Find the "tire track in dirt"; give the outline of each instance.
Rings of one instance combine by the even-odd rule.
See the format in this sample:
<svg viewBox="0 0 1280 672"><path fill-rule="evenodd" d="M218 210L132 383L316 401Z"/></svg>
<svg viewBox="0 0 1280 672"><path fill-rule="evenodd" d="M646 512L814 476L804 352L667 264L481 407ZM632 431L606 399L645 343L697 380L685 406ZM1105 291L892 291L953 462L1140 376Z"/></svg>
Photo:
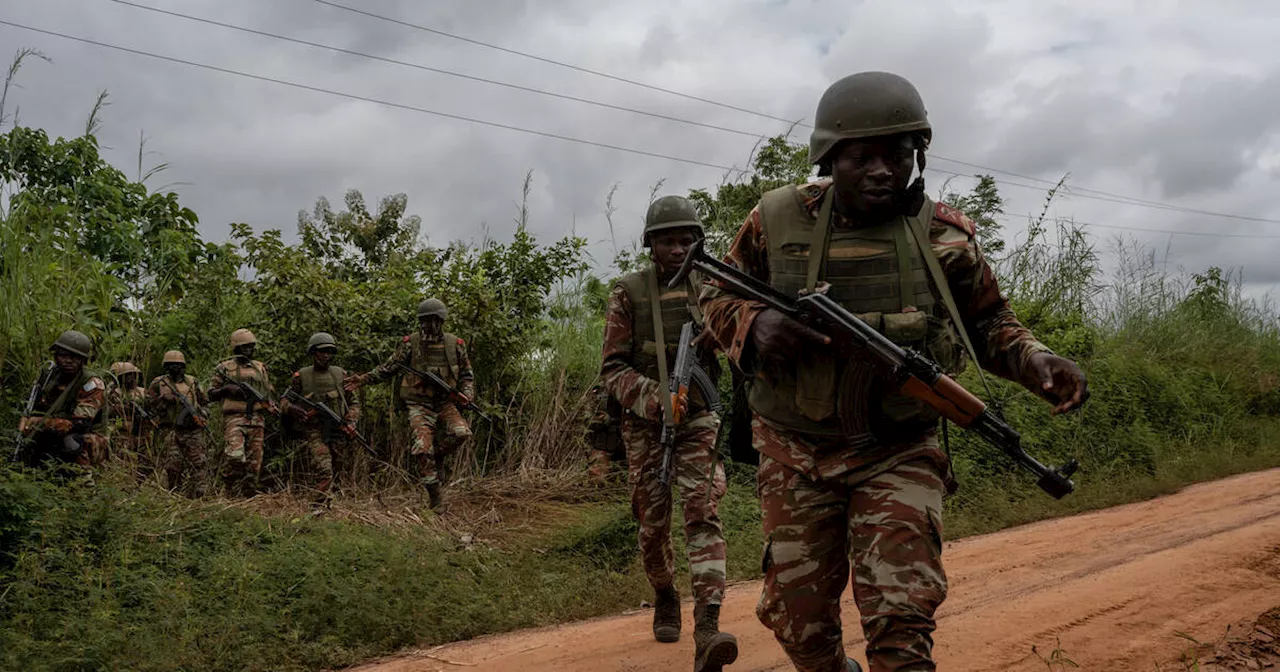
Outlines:
<svg viewBox="0 0 1280 672"><path fill-rule="evenodd" d="M1176 661L1192 644L1174 633L1181 632L1207 643L1221 639L1228 625L1256 617L1280 603L1280 469L1191 486L1175 495L947 543L944 555L952 592L940 611L935 651L941 669L951 672L1016 672L1046 669L1033 647L1046 657L1057 646L1084 671L1183 669ZM658 644L651 639L649 610L572 624L487 637L405 654L357 668L362 672L417 672L523 670L662 672L689 667L692 655L691 603L684 603L685 635L678 644ZM722 612L722 628L739 636L740 660L728 669L741 672L791 669L773 637L754 617L759 582L730 586ZM848 650L865 663L856 609L847 593L843 602Z"/></svg>

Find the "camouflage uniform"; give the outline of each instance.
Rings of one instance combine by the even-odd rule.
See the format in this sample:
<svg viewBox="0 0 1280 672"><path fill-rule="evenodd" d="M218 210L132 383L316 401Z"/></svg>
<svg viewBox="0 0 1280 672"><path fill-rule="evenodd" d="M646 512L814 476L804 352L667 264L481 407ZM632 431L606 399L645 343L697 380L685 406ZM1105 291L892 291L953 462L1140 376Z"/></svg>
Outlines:
<svg viewBox="0 0 1280 672"><path fill-rule="evenodd" d="M888 420L890 441L850 436L837 418L833 395L814 394L804 381L815 377L834 388L846 364L822 352L802 352L782 371L764 365L749 346L753 322L764 306L731 295L708 280L700 299L709 331L731 361L752 377L753 445L761 454L758 482L766 541L763 560L765 584L756 615L773 631L798 671L819 672L845 670L838 601L853 563L852 577L872 671L936 669L930 658L935 611L948 591L941 561L941 501L952 484L949 463L936 438L936 418L897 394L885 394L872 412ZM840 283L840 274L879 268L881 285L864 292L832 290L831 295L853 310L889 336L891 327L913 320L925 329L905 339L954 371L963 366L963 351L913 242L910 272L904 283L891 252L898 246L832 212L830 247L824 261L830 282ZM999 375L1020 381L1031 354L1048 351L1015 318L977 244L973 223L953 208L938 203L928 226L931 253L937 256L983 367ZM766 211L814 220L832 183L829 178L769 192L750 213L724 260L792 295L808 261L807 237L769 241Z"/></svg>
<svg viewBox="0 0 1280 672"><path fill-rule="evenodd" d="M601 378L602 386L623 407L622 436L626 448L633 513L640 525L638 543L646 575L656 592L671 588L674 578L674 562L670 535L672 492L659 485L659 468L662 458L660 439L663 414L655 357L656 347L666 347L668 368L673 367L680 324L691 319L693 300L688 286L660 293L664 344L655 347L648 290L642 288L651 269L622 278L612 291L607 306ZM726 488L724 470L714 450L719 420L707 407L700 394L691 391L689 412L677 431L673 465L674 479L683 503L686 547L696 605L720 605L725 583L725 542L717 508ZM701 363L715 379L718 372L714 358L704 352Z"/></svg>
<svg viewBox="0 0 1280 672"><path fill-rule="evenodd" d="M587 409L590 413L586 421L586 440L589 447L588 460L588 475L594 482L604 482L614 461L625 461L625 443L621 440L620 428L622 411L616 400L608 394L602 385L596 384L588 393L589 403Z"/></svg>
<svg viewBox="0 0 1280 672"><path fill-rule="evenodd" d="M152 438L151 431L153 424L137 412L137 407L145 407L147 400L146 389L137 385L128 389L121 385L111 385L106 392L106 402L111 420L110 434L110 444L114 458L122 460L132 469L138 468L141 457L147 454Z"/></svg>
<svg viewBox="0 0 1280 672"><path fill-rule="evenodd" d="M435 373L469 399L475 399L474 377L464 339L448 333L432 339L419 331L404 337L389 359L364 377L365 383L375 383L399 376L398 395L406 410L412 435L411 455L417 456L423 485L439 484L444 459L472 436L470 427L448 395L410 374L403 373L399 366L403 364L418 370ZM436 430L443 425L439 450L435 447Z"/></svg>
<svg viewBox="0 0 1280 672"><path fill-rule="evenodd" d="M162 453L162 463L166 478L166 487L194 497L204 496L206 477L205 469L207 461L206 428L190 417L178 395L183 395L192 406L201 412L210 403L205 391L192 375L184 375L182 381L175 381L167 374L153 378L146 391L150 407L159 420L159 443Z"/></svg>
<svg viewBox="0 0 1280 672"><path fill-rule="evenodd" d="M245 400L226 397L221 402L224 426L225 445L224 454L225 460L223 477L230 485L247 481L256 482L262 466L265 431L265 416L269 411L260 404L255 404L251 418L246 412L247 405ZM245 382L269 399L275 394L266 365L257 359L243 365L234 357L221 362L215 367L213 380L215 385L223 378Z"/></svg>
<svg viewBox="0 0 1280 672"><path fill-rule="evenodd" d="M32 416L22 418L24 434L31 443L22 451L27 464L35 464L50 457L73 462L85 467L100 465L108 456L108 441L104 433L103 419L106 405L105 385L102 379L88 370L83 370L70 381L63 382L58 371L42 386ZM64 438L70 435L80 437L81 448L72 458L63 453Z"/></svg>
<svg viewBox="0 0 1280 672"><path fill-rule="evenodd" d="M330 364L323 372L311 365L295 372L291 378L290 389L305 399L322 402L343 418L344 424L353 426L358 421L360 408L357 398L352 392L344 390L343 384L347 377L345 370ZM327 419L317 414L297 426L301 440L307 453L317 492L324 498L329 495L334 477L333 456L344 444L345 436L339 427L326 427ZM281 414L287 413L293 404L286 397L281 404Z"/></svg>

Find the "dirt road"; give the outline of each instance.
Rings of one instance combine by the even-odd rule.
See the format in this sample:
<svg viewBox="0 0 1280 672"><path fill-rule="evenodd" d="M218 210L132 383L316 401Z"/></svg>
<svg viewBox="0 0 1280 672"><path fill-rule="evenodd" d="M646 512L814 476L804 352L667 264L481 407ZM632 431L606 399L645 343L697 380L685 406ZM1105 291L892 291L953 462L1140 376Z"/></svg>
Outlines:
<svg viewBox="0 0 1280 672"><path fill-rule="evenodd" d="M949 543L944 551L952 592L940 611L935 651L941 669L950 672L1044 671L1047 667L1031 649L1034 644L1046 657L1058 646L1081 670L1107 671L1188 669L1177 662L1193 644L1175 633L1184 633L1204 643L1222 639L1229 625L1249 631L1255 619L1280 603L1280 469L1193 486L1167 497ZM585 622L478 639L396 657L359 668L363 672L409 672L521 670L667 672L691 668L692 638L686 635L678 644L657 644L650 635L651 611L644 611ZM722 628L739 636L741 655L730 671L791 670L774 639L753 616L760 585L754 582L730 588L723 608ZM846 647L865 664L856 608L845 591ZM691 606L684 603L685 635L691 634Z"/></svg>

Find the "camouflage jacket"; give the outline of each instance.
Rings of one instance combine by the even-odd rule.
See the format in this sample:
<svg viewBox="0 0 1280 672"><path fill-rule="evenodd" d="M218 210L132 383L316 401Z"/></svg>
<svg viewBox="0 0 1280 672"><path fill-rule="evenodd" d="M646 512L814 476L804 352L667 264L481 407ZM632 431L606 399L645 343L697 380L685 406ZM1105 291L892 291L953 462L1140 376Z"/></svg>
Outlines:
<svg viewBox="0 0 1280 672"><path fill-rule="evenodd" d="M406 335L397 346L396 350L387 360L365 376L365 384L373 384L404 375L398 366L402 365L413 366L414 356L412 342L412 335ZM455 338L456 345L457 389L469 399L475 400L475 384L474 375L464 339L447 334L441 334L440 339L447 337ZM434 397L436 393L426 389L427 396ZM424 336L423 341L424 345L432 342ZM424 388L425 384L421 384L417 388ZM448 376L442 376L447 382Z"/></svg>
<svg viewBox="0 0 1280 672"><path fill-rule="evenodd" d="M193 376L185 374L182 384L175 383L166 373L154 378L149 384L146 391L149 406L158 417L159 424L173 427L186 409L176 393L182 393L197 412L203 413L210 401L205 390Z"/></svg>
<svg viewBox="0 0 1280 672"><path fill-rule="evenodd" d="M335 391L341 395L345 409L334 404L336 397L332 400L319 399L336 413L340 414L344 424L355 425L359 418L360 408L358 397L354 393L343 389L343 383L348 377L344 369L334 366L330 366L329 371L339 372L334 377ZM315 392L304 391L303 376L303 370L294 371L288 387L296 394L314 402ZM308 421L307 426L318 427L326 421L318 413ZM294 405L288 398L284 398L281 403L281 410L282 414L290 411Z"/></svg>
<svg viewBox="0 0 1280 672"><path fill-rule="evenodd" d="M1017 318L998 286L996 279L978 244L974 222L959 211L944 204L938 204L930 228L930 239L982 367L1002 377L1020 381L1028 359L1035 353L1048 351ZM707 324L704 335L715 340L729 359L745 371L749 371L752 363L741 361L755 318L765 307L761 304L741 299L719 288L716 281L708 279L699 300ZM768 283L769 277L768 247L758 204L747 217L731 245L725 261ZM832 183L830 178L821 178L800 187L802 203L815 220L823 198ZM852 223L838 213L833 213L831 227L835 229L852 227Z"/></svg>
<svg viewBox="0 0 1280 672"><path fill-rule="evenodd" d="M27 419L25 425L28 432L42 430L62 434L69 433L58 426L67 420L76 424L79 431L99 432L106 408L106 387L102 379L86 370L69 383L60 382L57 374L42 388L35 406L35 415Z"/></svg>

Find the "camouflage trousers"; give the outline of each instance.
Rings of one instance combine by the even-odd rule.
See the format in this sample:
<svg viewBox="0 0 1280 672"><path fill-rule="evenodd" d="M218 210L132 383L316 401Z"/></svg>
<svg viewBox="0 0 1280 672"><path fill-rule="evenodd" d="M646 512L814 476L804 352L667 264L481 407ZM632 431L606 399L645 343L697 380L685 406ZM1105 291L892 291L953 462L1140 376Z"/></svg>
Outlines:
<svg viewBox="0 0 1280 672"><path fill-rule="evenodd" d="M330 494L334 478L333 455L338 446L325 442L323 427L303 427L301 444L306 452L308 466L313 482L313 486L320 498L326 498Z"/></svg>
<svg viewBox="0 0 1280 672"><path fill-rule="evenodd" d="M265 436L265 419L257 412L251 421L243 413L224 414L224 435L225 439L223 479L230 485L241 486L250 481L256 481L261 469L263 458L263 444Z"/></svg>
<svg viewBox="0 0 1280 672"><path fill-rule="evenodd" d="M417 457L419 463L421 480L424 486L440 482L439 469L444 458L453 452L472 435L470 428L454 404L445 402L438 411L423 403L406 402L409 426L411 431L411 454ZM440 448L436 448L435 441L437 429L442 422L444 430L440 437Z"/></svg>
<svg viewBox="0 0 1280 672"><path fill-rule="evenodd" d="M673 482L679 490L682 502L687 555L695 604L721 604L725 589L725 543L717 506L726 491L724 467L715 454L715 442L719 421L713 413L701 413L678 428L672 466ZM675 570L671 534L673 495L670 488L664 489L659 484L662 458L660 424L628 415L622 423L622 439L626 446L632 511L639 524L638 542L642 563L651 586L657 590L673 584Z"/></svg>
<svg viewBox="0 0 1280 672"><path fill-rule="evenodd" d="M818 459L807 465L792 458L800 453L818 454L839 452L839 442L815 441L771 427L755 418L752 438L761 455L757 479L765 539L762 567L765 573L764 588L757 606L757 617L772 631L799 672L844 672L846 656L842 639L840 597L849 580L867 642L866 651L871 672L933 671L937 668L931 658L935 612L947 595L947 580L941 563L942 541L941 513L948 463L933 434L863 462L845 462L850 468L839 470Z"/></svg>
<svg viewBox="0 0 1280 672"><path fill-rule="evenodd" d="M162 463L167 480L167 487L187 495L197 497L203 496L205 488L206 443L203 429L198 428L186 429L167 427L160 430L159 438L163 456Z"/></svg>
<svg viewBox="0 0 1280 672"><path fill-rule="evenodd" d="M87 467L101 465L106 461L109 451L109 442L106 436L96 433L86 433L82 435L83 448L74 461L79 465Z"/></svg>

